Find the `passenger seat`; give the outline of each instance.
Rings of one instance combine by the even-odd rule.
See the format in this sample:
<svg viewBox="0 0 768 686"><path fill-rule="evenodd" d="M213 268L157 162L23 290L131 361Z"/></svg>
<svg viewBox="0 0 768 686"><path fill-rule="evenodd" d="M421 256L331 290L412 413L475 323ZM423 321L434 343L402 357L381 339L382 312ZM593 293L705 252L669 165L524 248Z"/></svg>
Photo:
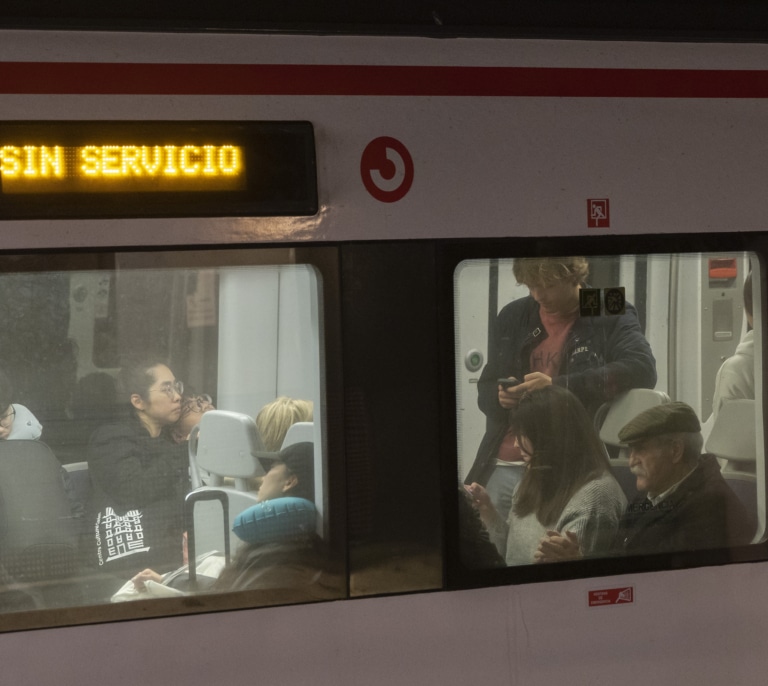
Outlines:
<svg viewBox="0 0 768 686"><path fill-rule="evenodd" d="M723 477L742 502L755 522L758 520L756 468L757 452L756 429L756 413L758 409L754 400L739 399L725 402L720 409L705 445L707 452L726 462L722 470Z"/></svg>
<svg viewBox="0 0 768 686"><path fill-rule="evenodd" d="M71 604L74 599L72 594L81 570L79 551L79 534L81 521L75 517L66 491L60 463L45 443L33 440L0 441L0 562L6 579L10 578L16 583L38 588L45 595L44 606L51 607Z"/></svg>

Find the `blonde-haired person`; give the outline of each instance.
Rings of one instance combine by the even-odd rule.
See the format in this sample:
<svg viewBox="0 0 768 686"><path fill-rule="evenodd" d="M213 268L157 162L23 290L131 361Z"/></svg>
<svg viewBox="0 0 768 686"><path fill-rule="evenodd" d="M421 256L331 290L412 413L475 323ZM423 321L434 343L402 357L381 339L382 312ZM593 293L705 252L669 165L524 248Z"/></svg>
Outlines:
<svg viewBox="0 0 768 686"><path fill-rule="evenodd" d="M635 308L627 302L624 315L580 316L580 290L585 287L589 269L586 257L574 256L523 258L514 260L513 271L519 283L528 287L530 295L516 300L502 308L495 323L493 340L489 342L488 362L478 382L478 405L488 419L486 432L465 483L477 483L486 487L502 517L506 516L514 487L519 477L519 470L503 467L521 460L509 425L510 413L514 413L524 393L552 385L567 387L581 402L591 417L604 402L631 388L654 388L656 381L655 359L641 329Z"/></svg>
<svg viewBox="0 0 768 686"><path fill-rule="evenodd" d="M514 261L513 266L513 273L518 283L526 285L541 285L562 282L573 284L585 284L589 273L589 266L585 257L579 256L570 257L540 258L521 258Z"/></svg>
<svg viewBox="0 0 768 686"><path fill-rule="evenodd" d="M286 434L290 426L299 422L311 422L313 418L313 405L312 401L280 396L263 407L256 416L256 422L258 430L267 451L276 452L280 450Z"/></svg>

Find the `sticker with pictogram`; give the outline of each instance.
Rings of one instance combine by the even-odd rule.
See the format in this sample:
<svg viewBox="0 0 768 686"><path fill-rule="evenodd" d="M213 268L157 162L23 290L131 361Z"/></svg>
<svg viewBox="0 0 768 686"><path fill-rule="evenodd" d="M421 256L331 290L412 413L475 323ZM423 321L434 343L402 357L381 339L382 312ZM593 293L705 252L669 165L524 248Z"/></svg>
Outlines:
<svg viewBox="0 0 768 686"><path fill-rule="evenodd" d="M610 228L610 212L608 199L587 199L588 221L587 228Z"/></svg>
<svg viewBox="0 0 768 686"><path fill-rule="evenodd" d="M412 185L414 177L414 168L413 159L404 144L395 138L383 136L372 140L366 147L362 155L360 165L361 178L366 189L377 200L388 203L399 201L407 194Z"/></svg>
<svg viewBox="0 0 768 686"><path fill-rule="evenodd" d="M622 315L626 313L626 304L625 287L612 287L604 289L604 300L605 312L610 315Z"/></svg>
<svg viewBox="0 0 768 686"><path fill-rule="evenodd" d="M634 603L634 589L631 585L630 587L625 587L605 589L589 591L588 601L590 607L613 605L621 605Z"/></svg>
<svg viewBox="0 0 768 686"><path fill-rule="evenodd" d="M600 289L579 288L579 308L581 317L596 316L600 316L601 310Z"/></svg>

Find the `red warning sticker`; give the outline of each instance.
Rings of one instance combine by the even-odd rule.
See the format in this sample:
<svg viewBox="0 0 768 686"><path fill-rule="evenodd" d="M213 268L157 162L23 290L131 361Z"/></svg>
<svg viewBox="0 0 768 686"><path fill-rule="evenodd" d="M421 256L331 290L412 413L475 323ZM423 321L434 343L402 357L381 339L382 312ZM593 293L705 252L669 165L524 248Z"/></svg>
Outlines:
<svg viewBox="0 0 768 686"><path fill-rule="evenodd" d="M616 605L634 603L634 587L626 587L589 591L589 607L595 606Z"/></svg>
<svg viewBox="0 0 768 686"><path fill-rule="evenodd" d="M610 228L610 208L608 199L587 199L587 224L588 228Z"/></svg>

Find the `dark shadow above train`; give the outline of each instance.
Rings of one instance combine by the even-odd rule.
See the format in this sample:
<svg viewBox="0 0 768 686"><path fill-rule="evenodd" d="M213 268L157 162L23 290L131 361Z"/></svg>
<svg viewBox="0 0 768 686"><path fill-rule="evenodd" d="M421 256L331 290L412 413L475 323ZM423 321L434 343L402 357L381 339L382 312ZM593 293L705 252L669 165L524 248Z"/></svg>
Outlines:
<svg viewBox="0 0 768 686"><path fill-rule="evenodd" d="M107 30L280 32L317 34L508 37L530 37L621 40L690 40L763 42L768 38L768 7L763 2L747 1L704 0L694 3L677 0L657 0L601 2L597 0L567 0L521 1L486 0L470 3L459 0L392 0L386 3L357 3L344 0L316 3L309 0L267 0L257 3L246 0L226 0L214 3L191 3L180 0L139 0L128 3L105 3L94 0L76 0L64 4L49 0L33 3L22 0L6 0L0 8L0 28L91 30Z"/></svg>

